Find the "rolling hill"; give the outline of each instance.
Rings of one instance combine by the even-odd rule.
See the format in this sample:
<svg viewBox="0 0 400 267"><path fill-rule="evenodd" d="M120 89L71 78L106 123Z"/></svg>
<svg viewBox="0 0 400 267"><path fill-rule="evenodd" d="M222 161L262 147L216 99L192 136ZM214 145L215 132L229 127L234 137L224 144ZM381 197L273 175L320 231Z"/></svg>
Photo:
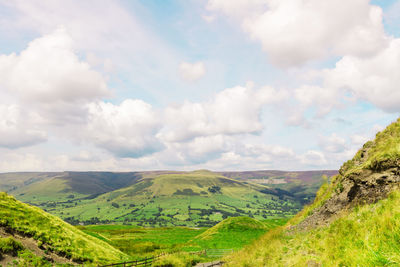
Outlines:
<svg viewBox="0 0 400 267"><path fill-rule="evenodd" d="M142 178L133 185L109 192L92 199L85 199L79 200L79 204L62 203L48 207L48 211L61 217L73 223L84 221L91 223L123 222L141 225L148 225L169 226L173 225L186 226L211 226L228 217L237 216L250 216L261 219L271 217L283 217L291 215L301 208L300 203L290 196L279 196L274 190L263 185L242 182L207 171L196 171L187 173L165 174L152 177Z"/></svg>
<svg viewBox="0 0 400 267"><path fill-rule="evenodd" d="M324 177L328 178L339 173L335 170L300 171L291 171L265 170L259 171L228 172L220 172L221 175L242 181L266 185L277 190L283 194L290 195L305 204L310 203L315 198L315 194L324 182Z"/></svg>
<svg viewBox="0 0 400 267"><path fill-rule="evenodd" d="M249 172L231 172L217 173L204 170L192 172L158 171L116 173L106 172L72 172L38 173L8 173L0 174L0 190L6 191L21 201L37 206L74 224L81 223L100 223L121 222L143 225L163 225L212 226L228 216L252 216L259 219L272 218L293 215L314 197L318 186L323 183L323 175L332 175L333 171L297 172L263 171ZM216 185L214 193L212 187Z"/></svg>
<svg viewBox="0 0 400 267"><path fill-rule="evenodd" d="M75 263L105 263L114 261L120 261L129 257L105 242L88 235L58 218L45 212L40 209L21 202L10 196L5 193L0 193L0 260L1 266L12 260L17 260L19 265L26 266L43 266L58 263L70 264Z"/></svg>
<svg viewBox="0 0 400 267"><path fill-rule="evenodd" d="M390 125L383 131L377 134L375 140L367 142L352 159L343 164L338 175L332 178L331 182L323 185L320 189L314 202L305 208L285 226L269 232L258 241L241 251L226 258L227 266L390 266L400 266L400 207L400 119Z"/></svg>

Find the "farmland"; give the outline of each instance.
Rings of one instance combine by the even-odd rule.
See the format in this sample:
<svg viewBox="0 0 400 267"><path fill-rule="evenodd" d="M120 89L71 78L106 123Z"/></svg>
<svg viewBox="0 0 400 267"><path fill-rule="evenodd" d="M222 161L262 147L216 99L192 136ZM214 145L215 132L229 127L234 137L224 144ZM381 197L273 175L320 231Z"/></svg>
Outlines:
<svg viewBox="0 0 400 267"><path fill-rule="evenodd" d="M0 175L0 187L7 191L21 201L38 206L46 211L59 217L72 224L105 224L114 223L140 226L165 227L178 226L201 227L210 227L228 217L247 216L261 220L288 217L293 215L312 199L318 186L323 183L323 174L331 175L331 171L300 172L288 172L268 171L217 173L204 170L190 172L178 172L164 171L117 173L95 172L33 173L12 173ZM269 181L280 181L273 184Z"/></svg>

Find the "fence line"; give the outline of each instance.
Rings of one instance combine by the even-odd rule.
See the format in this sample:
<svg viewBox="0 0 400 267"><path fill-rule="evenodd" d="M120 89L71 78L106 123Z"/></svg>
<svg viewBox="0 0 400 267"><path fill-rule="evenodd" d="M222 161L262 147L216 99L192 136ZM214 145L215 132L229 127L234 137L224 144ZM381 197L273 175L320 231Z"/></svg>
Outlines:
<svg viewBox="0 0 400 267"><path fill-rule="evenodd" d="M99 267L104 267L121 266L125 267L136 266L146 266L151 264L159 258L167 254L165 253L164 253L159 254L159 255L147 258L147 257L143 259L139 260L131 261L124 262L111 264L98 266Z"/></svg>
<svg viewBox="0 0 400 267"><path fill-rule="evenodd" d="M139 260L131 261L124 262L98 266L99 267L110 267L119 266L123 267L140 266L145 266L150 265L161 257L172 253L162 253L155 256ZM234 249L207 249L193 252L189 252L190 254L203 255L210 257L221 257L233 252L234 252ZM210 265L213 266L215 265Z"/></svg>

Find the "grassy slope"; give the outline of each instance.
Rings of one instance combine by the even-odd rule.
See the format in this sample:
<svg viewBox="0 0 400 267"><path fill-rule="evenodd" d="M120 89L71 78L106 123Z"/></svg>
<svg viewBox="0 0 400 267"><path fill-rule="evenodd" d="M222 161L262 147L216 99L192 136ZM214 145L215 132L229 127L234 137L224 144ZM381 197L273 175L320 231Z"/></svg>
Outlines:
<svg viewBox="0 0 400 267"><path fill-rule="evenodd" d="M394 191L389 198L372 205L367 205L345 214L327 227L320 227L308 232L288 233L282 228L272 231L262 237L260 241L229 257L227 266L305 266L313 262L322 264L324 266L375 266L400 265L400 193Z"/></svg>
<svg viewBox="0 0 400 267"><path fill-rule="evenodd" d="M38 244L61 255L63 255L76 261L82 261L97 262L101 263L118 261L127 257L126 255L106 243L86 234L56 217L46 213L40 209L23 203L10 196L5 193L0 193L0 226L1 226L26 235L31 236L38 241Z"/></svg>
<svg viewBox="0 0 400 267"><path fill-rule="evenodd" d="M191 241L194 244L196 244L202 248L211 248L224 249L228 248L233 249L238 249L258 238L269 230L282 225L288 220L284 219L278 219L266 220L264 223L255 219L247 217L235 217L233 218L228 218L201 234Z"/></svg>
<svg viewBox="0 0 400 267"><path fill-rule="evenodd" d="M342 167L340 173L343 175L348 175L352 173L356 173L363 169L379 170L383 165L393 164L391 165L398 165L400 157L400 117L397 121L391 124L383 131L377 134L375 140L367 142L362 149L359 150L352 160L347 161ZM363 150L368 149L368 154L364 156Z"/></svg>
<svg viewBox="0 0 400 267"><path fill-rule="evenodd" d="M228 266L303 266L314 263L319 263L325 266L377 266L400 265L400 192L394 191L385 199L377 203L354 208L354 210L344 211L339 218L332 222L329 226L321 227L305 232L287 231L287 227L278 228L263 236L261 240L227 258ZM287 226L293 226L302 221L316 209L324 204L335 192L341 179L346 175L355 174L364 169L379 170L379 166L387 163L396 164L400 158L400 119L390 125L382 132L378 133L374 141L367 142L361 150L357 152L354 158L343 165L339 175L333 178L330 184L324 184L320 189L314 202L307 207L289 222ZM365 155L365 149L368 149L368 155Z"/></svg>
<svg viewBox="0 0 400 267"><path fill-rule="evenodd" d="M104 194L92 200L83 200L76 206L66 205L56 208L47 210L63 218L72 217L81 221L96 217L100 220L140 223L144 225L154 225L155 221L159 225L186 225L190 226L201 225L213 225L222 220L226 216L253 216L258 219L280 217L292 215L301 207L299 203L289 198L279 199L275 196L260 192L268 188L266 186L241 182L205 171L199 171L190 173L176 174L169 174L143 179L134 185ZM220 193L212 193L207 190L213 186L221 187ZM119 207L113 206L113 203L117 203Z"/></svg>

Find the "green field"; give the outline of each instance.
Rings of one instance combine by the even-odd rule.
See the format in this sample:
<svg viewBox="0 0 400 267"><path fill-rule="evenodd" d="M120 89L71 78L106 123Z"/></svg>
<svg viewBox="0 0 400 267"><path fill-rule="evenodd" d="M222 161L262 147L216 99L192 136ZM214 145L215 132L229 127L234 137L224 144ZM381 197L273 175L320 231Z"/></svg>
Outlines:
<svg viewBox="0 0 400 267"><path fill-rule="evenodd" d="M228 217L247 216L261 220L293 216L307 203L312 199L318 186L323 182L322 177L324 173L329 175L333 171L293 172L269 171L241 172L228 172L220 173L203 170L191 172L157 171L116 173L106 172L70 172L48 173L8 173L0 174L0 189L5 191L22 201L39 207L50 213L59 217L72 224L108 224L113 223L156 227L179 226L202 227L210 227Z"/></svg>
<svg viewBox="0 0 400 267"><path fill-rule="evenodd" d="M134 258L141 258L165 252L173 253L176 252L190 252L214 249L239 249L255 240L270 230L285 223L287 219L275 219L260 221L246 217L236 217L227 219L211 228L168 227L150 228L122 225L108 225L76 226L82 231L97 238L107 242L111 245Z"/></svg>
<svg viewBox="0 0 400 267"><path fill-rule="evenodd" d="M221 176L208 171L198 171L189 173L175 174L164 174L153 177L142 178L133 185L102 194L93 198L83 198L72 196L66 201L49 201L52 197L50 192L47 197L36 198L22 194L21 199L38 206L51 213L73 224L83 223L88 224L107 224L111 223L130 224L140 226L155 226L160 227L175 226L210 227L229 217L247 216L261 220L286 217L291 216L299 211L302 207L301 203L291 196L282 195L278 196L274 190L264 185L242 182Z"/></svg>

